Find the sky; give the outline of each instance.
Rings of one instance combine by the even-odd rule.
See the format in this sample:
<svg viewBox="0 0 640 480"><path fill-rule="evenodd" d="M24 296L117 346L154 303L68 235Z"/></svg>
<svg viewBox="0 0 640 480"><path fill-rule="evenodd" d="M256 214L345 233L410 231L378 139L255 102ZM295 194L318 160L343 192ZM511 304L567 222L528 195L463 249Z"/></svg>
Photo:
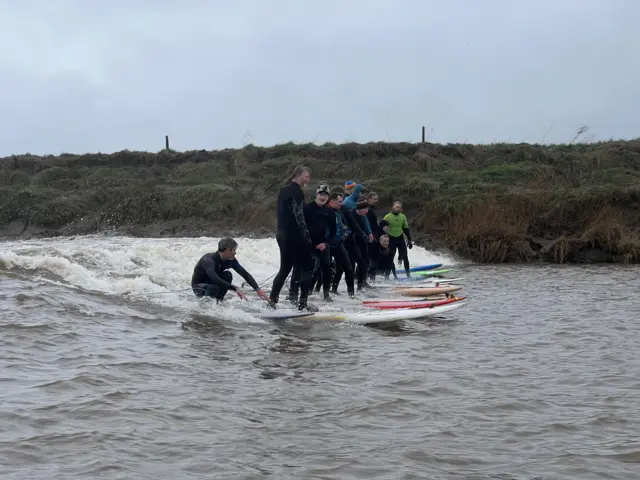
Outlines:
<svg viewBox="0 0 640 480"><path fill-rule="evenodd" d="M0 157L13 154L108 153L125 150L161 151L167 134L174 150L238 148L249 143L262 146L291 142L302 143L392 141L419 141L424 125L428 142L487 143L499 142L568 143L583 124L589 129L580 139L587 141L640 138L640 2L636 0L394 0L226 0L0 0Z"/></svg>

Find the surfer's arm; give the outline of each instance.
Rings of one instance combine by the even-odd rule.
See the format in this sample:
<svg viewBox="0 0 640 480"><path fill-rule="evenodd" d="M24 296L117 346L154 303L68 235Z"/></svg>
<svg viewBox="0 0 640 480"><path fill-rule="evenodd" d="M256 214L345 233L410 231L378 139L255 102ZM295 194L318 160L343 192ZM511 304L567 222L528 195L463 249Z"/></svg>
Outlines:
<svg viewBox="0 0 640 480"><path fill-rule="evenodd" d="M328 232L328 239L333 242L337 236L337 216L336 218L337 213L329 212L330 213L326 216Z"/></svg>
<svg viewBox="0 0 640 480"><path fill-rule="evenodd" d="M256 291L260 290L260 288L255 280L249 272L241 266L239 262L236 261L234 267L233 267L236 272L245 279L246 282Z"/></svg>
<svg viewBox="0 0 640 480"><path fill-rule="evenodd" d="M358 223L353 216L353 211L347 210L344 213L344 217L346 221L348 226L354 234L364 235L364 233L362 229Z"/></svg>
<svg viewBox="0 0 640 480"><path fill-rule="evenodd" d="M403 224L402 229L407 239L409 245L413 244L412 243L411 235L406 216L405 216L403 220Z"/></svg>
<svg viewBox="0 0 640 480"><path fill-rule="evenodd" d="M367 235L371 235L372 233L372 231L367 215L363 216L364 230Z"/></svg>

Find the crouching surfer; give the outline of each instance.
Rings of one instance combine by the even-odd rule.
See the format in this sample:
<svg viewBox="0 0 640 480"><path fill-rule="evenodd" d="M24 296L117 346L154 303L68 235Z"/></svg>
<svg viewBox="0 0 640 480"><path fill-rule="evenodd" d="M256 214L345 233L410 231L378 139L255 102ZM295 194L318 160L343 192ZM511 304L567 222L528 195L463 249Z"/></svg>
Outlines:
<svg viewBox="0 0 640 480"><path fill-rule="evenodd" d="M389 236L386 234L382 234L377 243L376 252L376 256L371 269L374 281L376 274L382 274L388 281L390 274L393 274L395 280L398 280L395 267L389 246Z"/></svg>
<svg viewBox="0 0 640 480"><path fill-rule="evenodd" d="M233 277L229 269L235 270L257 293L263 299L269 302L269 297L258 285L253 277L239 262L235 257L238 244L233 238L224 238L219 241L217 252L204 254L194 267L191 283L194 294L198 297L208 296L215 299L217 304L222 301L228 291L233 290L240 298L245 299L244 293L236 286L232 284Z"/></svg>

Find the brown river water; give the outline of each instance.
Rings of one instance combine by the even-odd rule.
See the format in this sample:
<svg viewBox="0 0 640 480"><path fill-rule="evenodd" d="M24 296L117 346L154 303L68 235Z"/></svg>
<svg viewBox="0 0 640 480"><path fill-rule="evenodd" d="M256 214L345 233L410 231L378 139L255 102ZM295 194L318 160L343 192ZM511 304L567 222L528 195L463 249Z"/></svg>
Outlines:
<svg viewBox="0 0 640 480"><path fill-rule="evenodd" d="M215 249L215 239L143 239L95 237L0 243L0 470L2 479L375 479L640 479L640 268L616 266L479 266L460 262L416 248L410 251L413 264L446 263L470 300L467 307L439 316L381 327L336 323L299 324L263 321L241 310L235 298L224 312L207 302L197 302L187 290L192 269L200 254ZM275 272L278 258L275 240L240 240L239 257L260 283Z"/></svg>

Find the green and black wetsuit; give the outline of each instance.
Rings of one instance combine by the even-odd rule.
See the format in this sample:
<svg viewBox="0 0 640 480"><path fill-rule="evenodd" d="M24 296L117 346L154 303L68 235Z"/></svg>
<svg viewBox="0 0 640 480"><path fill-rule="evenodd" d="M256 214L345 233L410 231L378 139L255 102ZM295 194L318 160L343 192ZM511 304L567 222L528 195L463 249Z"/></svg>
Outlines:
<svg viewBox="0 0 640 480"><path fill-rule="evenodd" d="M393 260L397 248L400 257L403 261L405 270L407 276L410 276L410 266L408 258L407 246L412 249L412 243L410 231L406 216L402 213L396 213L390 212L382 219L388 223L389 248L391 252L391 257ZM406 244L402 234L406 235L408 244Z"/></svg>

